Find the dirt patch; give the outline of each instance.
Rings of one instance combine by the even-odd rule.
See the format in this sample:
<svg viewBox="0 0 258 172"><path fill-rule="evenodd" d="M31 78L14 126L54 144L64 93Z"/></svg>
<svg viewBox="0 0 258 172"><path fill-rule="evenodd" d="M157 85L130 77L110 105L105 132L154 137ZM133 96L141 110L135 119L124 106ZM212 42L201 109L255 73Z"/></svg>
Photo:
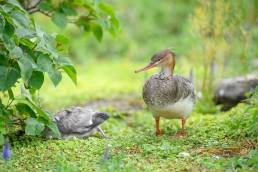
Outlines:
<svg viewBox="0 0 258 172"><path fill-rule="evenodd" d="M117 154L117 153L124 152L125 152L129 154L138 154L143 153L143 151L141 147L135 146L131 146L133 147L127 147L123 148L119 147L114 148L113 152Z"/></svg>
<svg viewBox="0 0 258 172"><path fill-rule="evenodd" d="M86 106L92 109L100 110L105 109L109 109L120 112L125 113L133 113L142 110L144 105L143 101L141 99L129 97L123 97L125 98L120 98L105 100L107 99L102 99L87 103Z"/></svg>
<svg viewBox="0 0 258 172"><path fill-rule="evenodd" d="M248 141L244 141L246 142L243 142L239 145L233 145L228 147L222 148L217 146L206 148L200 147L202 148L197 148L192 151L192 153L203 154L210 154L225 157L231 157L237 155L244 155L248 154L250 150L255 149L255 144Z"/></svg>

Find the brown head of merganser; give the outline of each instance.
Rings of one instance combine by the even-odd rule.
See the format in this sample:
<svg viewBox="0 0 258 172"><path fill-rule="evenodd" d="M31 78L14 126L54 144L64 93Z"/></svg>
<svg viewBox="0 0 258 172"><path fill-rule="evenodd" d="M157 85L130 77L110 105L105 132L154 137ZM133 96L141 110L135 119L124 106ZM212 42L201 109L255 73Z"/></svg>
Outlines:
<svg viewBox="0 0 258 172"><path fill-rule="evenodd" d="M143 88L143 98L148 107L151 111L155 119L156 123L156 136L163 134L162 133L159 126L160 117L171 119L182 119L182 130L179 132L180 136L185 134L184 130L185 122L193 108L195 101L195 97L194 87L192 83L187 79L181 76L173 75L174 68L176 63L175 58L176 57L175 53L167 49L166 49L157 53L151 58L151 62L145 67L136 71L136 73L148 70L155 67L159 67L162 69L158 73L151 76L146 82Z"/></svg>

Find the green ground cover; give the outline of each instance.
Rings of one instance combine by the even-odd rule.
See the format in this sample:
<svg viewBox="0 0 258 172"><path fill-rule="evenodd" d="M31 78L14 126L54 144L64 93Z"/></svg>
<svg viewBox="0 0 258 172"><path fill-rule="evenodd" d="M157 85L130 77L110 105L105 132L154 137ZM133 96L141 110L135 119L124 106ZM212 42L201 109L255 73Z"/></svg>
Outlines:
<svg viewBox="0 0 258 172"><path fill-rule="evenodd" d="M258 171L257 130L257 96L250 105L241 104L227 113L209 114L204 115L193 111L187 123L187 136L182 138L175 137L176 133L180 127L179 120L161 120L161 126L165 133L162 137L156 137L154 134L154 122L150 112L144 109L133 113L121 113L114 108L110 107L102 109L110 112L111 117L107 122L103 124L103 128L112 139L108 140L103 139L100 135L84 140L75 139L67 141L61 140L48 140L41 138L24 136L15 138L12 147L12 158L7 162L0 158L0 171L117 171L218 171ZM126 95L130 95L137 100L141 100L141 90L144 79L144 75L136 75L133 73L134 69L144 65L140 63L133 64L125 62L92 62L85 67L79 67L78 74L78 85L74 86L68 78L64 78L63 84L55 88L50 85L50 83L45 85L40 94L44 107L55 113L61 108L79 104L83 105L90 101L100 99L110 99L114 97L122 97ZM105 145L109 146L109 161L102 161L105 150ZM187 75L187 72L179 68L176 72Z"/></svg>

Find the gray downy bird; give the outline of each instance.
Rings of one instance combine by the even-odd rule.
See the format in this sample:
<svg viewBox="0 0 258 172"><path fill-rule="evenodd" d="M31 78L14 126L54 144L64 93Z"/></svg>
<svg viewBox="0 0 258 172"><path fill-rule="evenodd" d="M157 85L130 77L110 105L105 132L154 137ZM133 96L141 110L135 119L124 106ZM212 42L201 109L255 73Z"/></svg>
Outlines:
<svg viewBox="0 0 258 172"><path fill-rule="evenodd" d="M100 127L100 123L101 124L109 118L108 114L104 112L95 112L92 110L88 108L77 107L73 107L71 108L65 109L59 112L54 115L54 119L57 124L59 130L63 139L68 139L73 137L80 138L85 138L90 136L94 134L98 131L99 132L106 138L107 138L103 131ZM52 132L48 130L46 133L47 137L53 137L53 132Z"/></svg>

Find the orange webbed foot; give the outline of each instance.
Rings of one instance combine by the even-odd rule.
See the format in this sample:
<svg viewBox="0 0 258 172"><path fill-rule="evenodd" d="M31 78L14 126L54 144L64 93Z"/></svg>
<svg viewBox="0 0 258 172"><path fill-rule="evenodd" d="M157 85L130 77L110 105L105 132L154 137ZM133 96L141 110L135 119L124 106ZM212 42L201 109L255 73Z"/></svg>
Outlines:
<svg viewBox="0 0 258 172"><path fill-rule="evenodd" d="M161 136L165 133L163 131L159 130L160 131L156 131L156 136L159 137L157 136Z"/></svg>
<svg viewBox="0 0 258 172"><path fill-rule="evenodd" d="M186 134L185 130L181 130L177 132L176 137L178 137L176 138L183 137L187 136L187 132Z"/></svg>

